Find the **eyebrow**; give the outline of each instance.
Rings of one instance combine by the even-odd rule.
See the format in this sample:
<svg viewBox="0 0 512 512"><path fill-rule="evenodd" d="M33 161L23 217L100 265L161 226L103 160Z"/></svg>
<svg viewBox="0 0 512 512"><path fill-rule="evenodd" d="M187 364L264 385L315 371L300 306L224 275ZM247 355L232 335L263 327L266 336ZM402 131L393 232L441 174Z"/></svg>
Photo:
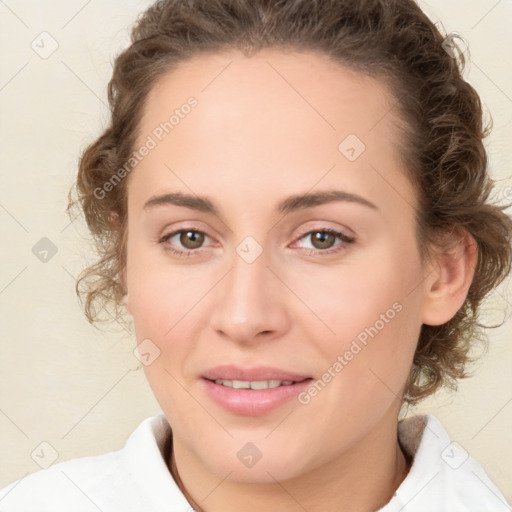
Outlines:
<svg viewBox="0 0 512 512"><path fill-rule="evenodd" d="M143 210L149 210L157 206L168 205L174 205L209 213L218 214L218 210L208 198L180 193L167 193L165 194L151 197L143 206Z"/></svg>
<svg viewBox="0 0 512 512"><path fill-rule="evenodd" d="M282 201L278 206L278 211L284 214L303 209L321 205L333 202L346 202L358 204L377 210L377 206L368 200L358 195L339 190L329 190L312 193L299 194L291 196Z"/></svg>
<svg viewBox="0 0 512 512"><path fill-rule="evenodd" d="M323 191L293 195L280 202L277 207L277 211L284 214L333 202L347 202L362 205L373 209L378 210L376 205L359 195L338 190ZM178 192L176 193L168 193L161 195L151 197L144 205L143 210L149 210L155 207L165 205L173 205L183 207L217 215L219 214L218 208L206 197L202 197L195 195L189 195Z"/></svg>

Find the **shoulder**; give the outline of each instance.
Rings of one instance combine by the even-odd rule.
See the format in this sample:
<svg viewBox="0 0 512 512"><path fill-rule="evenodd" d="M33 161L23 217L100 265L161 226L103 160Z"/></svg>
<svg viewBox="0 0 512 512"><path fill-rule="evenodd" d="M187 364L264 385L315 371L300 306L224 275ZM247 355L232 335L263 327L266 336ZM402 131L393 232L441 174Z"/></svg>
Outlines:
<svg viewBox="0 0 512 512"><path fill-rule="evenodd" d="M59 463L19 479L0 491L0 509L8 511L26 510L55 511L65 510L63 507L70 507L74 510L97 510L102 507L94 501L104 488L110 487L113 493L120 491L124 481L130 486L130 476L123 463L122 450L100 455L80 458Z"/></svg>
<svg viewBox="0 0 512 512"><path fill-rule="evenodd" d="M180 505L186 501L177 487L167 467L162 454L163 447L170 434L170 428L164 416L159 414L143 421L131 435L122 449L100 455L79 458L56 464L19 479L0 491L0 510L7 512L59 512L120 511L152 511L163 510L162 503Z"/></svg>
<svg viewBox="0 0 512 512"><path fill-rule="evenodd" d="M438 419L431 415L423 415L404 419L399 424L399 439L403 448L413 459L412 467L389 504L382 508L380 512L394 512L395 510L421 512L436 512L440 511L461 512L511 512L510 507L502 494L488 476L479 462L470 456L460 444L452 440Z"/></svg>

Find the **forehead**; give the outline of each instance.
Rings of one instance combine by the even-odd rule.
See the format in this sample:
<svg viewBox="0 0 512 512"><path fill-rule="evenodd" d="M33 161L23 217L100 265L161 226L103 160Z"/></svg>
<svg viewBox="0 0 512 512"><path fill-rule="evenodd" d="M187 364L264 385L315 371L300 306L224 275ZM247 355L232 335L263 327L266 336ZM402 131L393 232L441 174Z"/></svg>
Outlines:
<svg viewBox="0 0 512 512"><path fill-rule="evenodd" d="M130 177L149 194L163 186L162 179L171 180L170 167L178 174L185 173L188 181L195 186L215 179L240 180L248 187L258 187L262 182L281 187L311 188L313 182L334 165L338 167L335 179L339 182L355 174L368 175L380 170L400 167L396 121L393 110L396 101L383 82L338 65L324 55L311 52L287 53L273 49L262 51L249 58L238 52L202 54L182 63L159 79L148 95L138 133L138 145L143 145L148 137L154 139L155 146L137 167ZM192 108L181 108L193 97L197 104Z"/></svg>
<svg viewBox="0 0 512 512"><path fill-rule="evenodd" d="M152 88L145 103L141 135L152 128L151 121L165 119L189 97L194 96L201 105L200 111L204 114L203 121L214 121L220 128L220 123L234 122L247 128L250 123L256 123L255 127L260 127L262 116L266 119L269 132L273 121L279 120L286 121L296 120L305 121L296 130L308 135L314 135L309 130L319 131L324 130L327 136L336 132L339 137L348 127L362 135L372 130L386 118L380 134L388 133L389 125L394 120L391 110L396 101L382 81L337 64L324 54L313 52L301 52L287 53L274 49L266 49L249 58L236 51L230 52L201 54L177 65L175 69L163 75Z"/></svg>

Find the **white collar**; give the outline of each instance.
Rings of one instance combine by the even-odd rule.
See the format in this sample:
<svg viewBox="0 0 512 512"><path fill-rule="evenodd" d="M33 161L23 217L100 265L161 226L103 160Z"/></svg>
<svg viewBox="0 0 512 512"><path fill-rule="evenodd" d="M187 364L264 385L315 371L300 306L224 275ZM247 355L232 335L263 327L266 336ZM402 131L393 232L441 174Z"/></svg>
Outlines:
<svg viewBox="0 0 512 512"><path fill-rule="evenodd" d="M413 459L412 466L407 476L397 490L390 502L377 512L477 512L510 512L510 508L502 494L488 477L480 464L468 454L460 444L451 441L446 431L438 420L432 415L412 416L398 423L398 437L403 448ZM172 433L167 418L162 414L145 419L129 438L123 451L126 463L134 477L144 490L154 501L153 508L165 510L171 502L175 512L190 512L191 508L169 471L163 456L164 445Z"/></svg>
<svg viewBox="0 0 512 512"><path fill-rule="evenodd" d="M412 467L390 502L377 512L432 512L436 511L459 512L510 512L510 508L501 492L489 478L480 463L473 459L459 443L451 441L448 434L437 418L431 415L424 415L410 417L400 421L398 425L398 437L403 448L413 459Z"/></svg>

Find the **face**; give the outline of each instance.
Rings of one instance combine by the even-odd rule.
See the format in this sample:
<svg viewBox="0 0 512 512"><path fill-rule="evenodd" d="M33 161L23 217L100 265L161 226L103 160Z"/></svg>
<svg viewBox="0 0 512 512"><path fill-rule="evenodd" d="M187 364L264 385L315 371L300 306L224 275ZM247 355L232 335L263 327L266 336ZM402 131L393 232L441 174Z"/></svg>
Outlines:
<svg viewBox="0 0 512 512"><path fill-rule="evenodd" d="M395 100L381 83L333 64L325 56L266 50L250 58L234 53L195 57L163 77L149 94L140 127L138 147L151 146L128 178L127 306L134 321L137 340L146 354L145 371L154 393L172 427L177 456L216 475L242 482L261 482L293 478L332 464L379 440L380 432L396 430L397 416L421 326L424 302L421 284L425 275L415 238L414 192L400 164L392 107ZM172 127L164 124L175 113Z"/></svg>

